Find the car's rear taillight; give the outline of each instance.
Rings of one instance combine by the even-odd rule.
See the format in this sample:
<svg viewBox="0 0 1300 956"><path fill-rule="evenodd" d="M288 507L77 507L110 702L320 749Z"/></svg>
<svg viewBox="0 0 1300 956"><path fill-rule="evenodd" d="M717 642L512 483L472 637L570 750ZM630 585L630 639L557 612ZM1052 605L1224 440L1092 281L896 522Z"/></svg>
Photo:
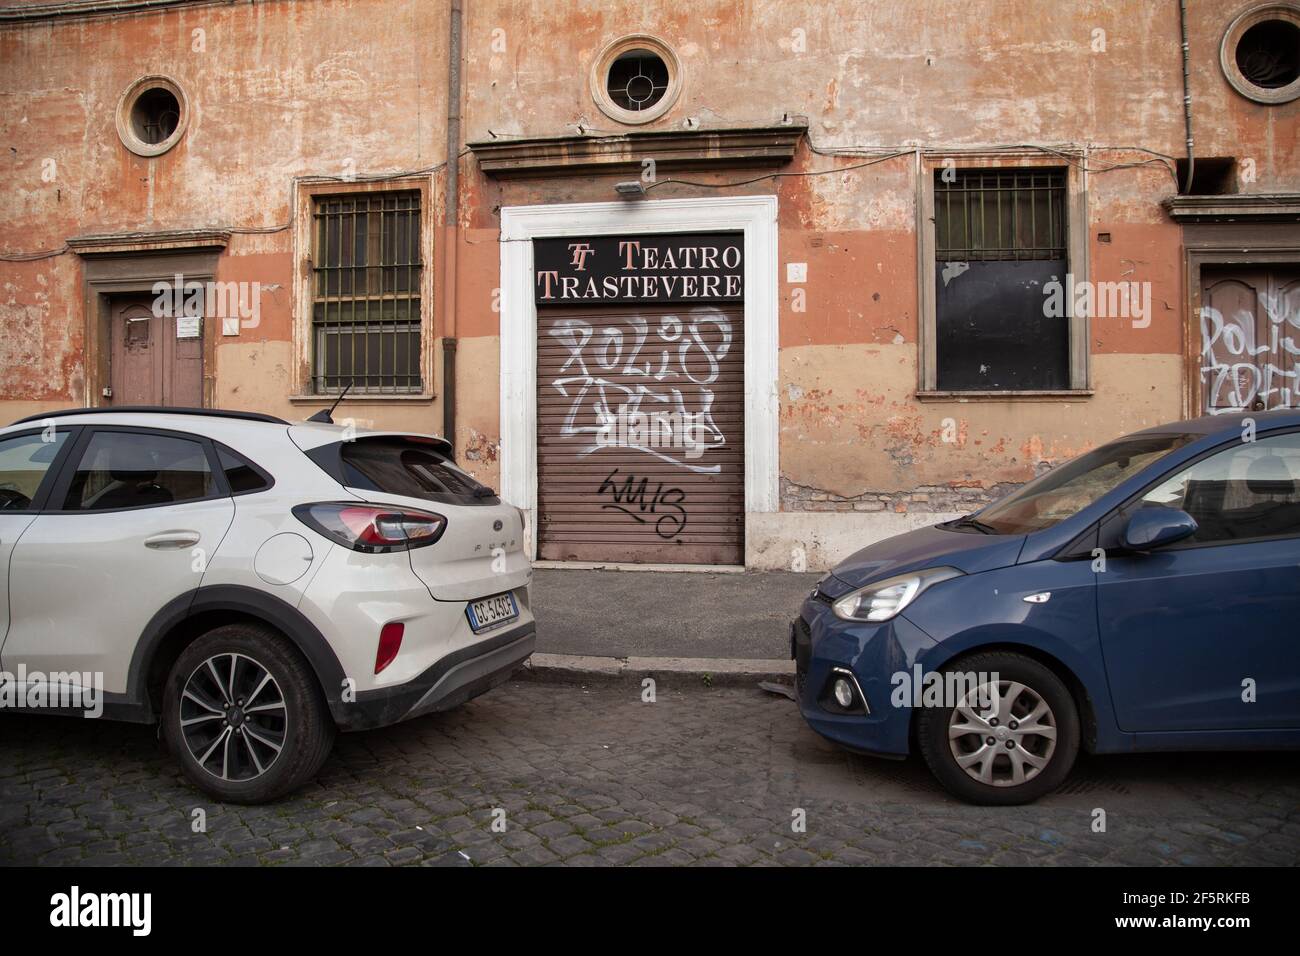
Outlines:
<svg viewBox="0 0 1300 956"><path fill-rule="evenodd" d="M385 553L433 544L439 539L446 527L446 519L438 514L415 509L357 503L328 502L299 505L293 508L293 514L302 522L331 540L353 550L369 553Z"/></svg>
<svg viewBox="0 0 1300 956"><path fill-rule="evenodd" d="M381 628L375 663L374 673L378 674L388 666L396 657L400 649L404 633L404 624L400 622L389 622Z"/></svg>

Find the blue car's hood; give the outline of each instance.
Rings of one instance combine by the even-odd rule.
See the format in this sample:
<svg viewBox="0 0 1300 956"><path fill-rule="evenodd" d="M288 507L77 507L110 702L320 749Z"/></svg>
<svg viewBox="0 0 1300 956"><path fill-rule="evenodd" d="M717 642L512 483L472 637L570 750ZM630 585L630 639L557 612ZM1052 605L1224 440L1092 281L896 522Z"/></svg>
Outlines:
<svg viewBox="0 0 1300 956"><path fill-rule="evenodd" d="M974 531L953 531L933 526L916 530L875 543L853 554L838 564L829 576L819 584L819 590L831 599L873 581L908 571L949 565L970 574L1008 566L1016 563L1024 541L1024 535L987 535Z"/></svg>

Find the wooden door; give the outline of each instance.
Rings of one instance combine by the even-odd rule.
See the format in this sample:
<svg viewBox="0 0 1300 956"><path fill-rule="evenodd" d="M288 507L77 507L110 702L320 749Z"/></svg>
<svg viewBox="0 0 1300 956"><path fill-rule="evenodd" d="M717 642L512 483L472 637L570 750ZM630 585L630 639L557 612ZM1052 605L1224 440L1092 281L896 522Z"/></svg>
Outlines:
<svg viewBox="0 0 1300 956"><path fill-rule="evenodd" d="M1243 266L1202 269L1201 358L1203 410L1208 413L1237 409L1261 411L1268 409L1300 406L1300 269L1293 267L1263 268Z"/></svg>
<svg viewBox="0 0 1300 956"><path fill-rule="evenodd" d="M202 403L202 321L154 314L154 296L132 296L113 299L110 307L111 319L110 383L112 394L108 404L186 407L200 407Z"/></svg>

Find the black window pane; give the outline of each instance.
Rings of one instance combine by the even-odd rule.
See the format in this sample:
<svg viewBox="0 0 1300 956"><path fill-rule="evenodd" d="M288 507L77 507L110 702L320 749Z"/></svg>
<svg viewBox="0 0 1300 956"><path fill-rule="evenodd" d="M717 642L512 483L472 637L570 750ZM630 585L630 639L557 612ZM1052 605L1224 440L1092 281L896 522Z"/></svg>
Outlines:
<svg viewBox="0 0 1300 956"><path fill-rule="evenodd" d="M198 442L165 436L118 432L100 432L93 436L83 453L64 503L65 510L99 510L151 506L207 498L215 493L214 481L203 446Z"/></svg>
<svg viewBox="0 0 1300 956"><path fill-rule="evenodd" d="M68 432L55 430L46 441L44 433L24 435L0 441L0 511L22 510L30 507L50 466L67 437Z"/></svg>
<svg viewBox="0 0 1300 956"><path fill-rule="evenodd" d="M1188 542L1200 544L1300 535L1300 435L1291 434L1235 444L1227 450L1203 460L1162 483L1144 496L1141 507L1177 508L1185 511L1197 521L1198 529Z"/></svg>
<svg viewBox="0 0 1300 956"><path fill-rule="evenodd" d="M255 467L247 460L234 451L223 446L218 446L218 457L232 494L240 494L264 490L270 486Z"/></svg>
<svg viewBox="0 0 1300 956"><path fill-rule="evenodd" d="M646 110L659 102L667 91L669 80L668 68L661 58L647 50L633 50L619 56L610 66L607 78L607 92L614 103L622 109L634 112Z"/></svg>
<svg viewBox="0 0 1300 956"><path fill-rule="evenodd" d="M1063 315L1048 315L1044 285L1054 279L1063 282L1067 265L1063 259L1054 261L994 261L940 262L936 264L936 353L937 387L942 390L1043 390L1069 388L1069 318Z"/></svg>
<svg viewBox="0 0 1300 956"><path fill-rule="evenodd" d="M936 171L935 182L936 289L936 386L942 390L1050 390L1070 387L1070 319L1051 306L1045 288L1053 279L1063 283L1068 269L1064 171L1049 169L970 169Z"/></svg>
<svg viewBox="0 0 1300 956"><path fill-rule="evenodd" d="M425 440L414 438L364 438L344 443L341 450L345 481L349 487L442 502L479 501L495 497L494 493L454 465Z"/></svg>

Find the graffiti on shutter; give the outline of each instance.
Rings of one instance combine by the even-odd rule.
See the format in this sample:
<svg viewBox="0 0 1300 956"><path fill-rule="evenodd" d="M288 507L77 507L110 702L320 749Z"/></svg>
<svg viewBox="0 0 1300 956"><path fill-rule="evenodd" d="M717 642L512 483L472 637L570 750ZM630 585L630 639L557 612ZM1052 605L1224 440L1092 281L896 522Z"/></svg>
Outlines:
<svg viewBox="0 0 1300 956"><path fill-rule="evenodd" d="M600 308L542 308L538 315L538 414L539 556L544 559L601 562L743 564L744 481L743 416L743 308L721 303L675 307L630 305Z"/></svg>

